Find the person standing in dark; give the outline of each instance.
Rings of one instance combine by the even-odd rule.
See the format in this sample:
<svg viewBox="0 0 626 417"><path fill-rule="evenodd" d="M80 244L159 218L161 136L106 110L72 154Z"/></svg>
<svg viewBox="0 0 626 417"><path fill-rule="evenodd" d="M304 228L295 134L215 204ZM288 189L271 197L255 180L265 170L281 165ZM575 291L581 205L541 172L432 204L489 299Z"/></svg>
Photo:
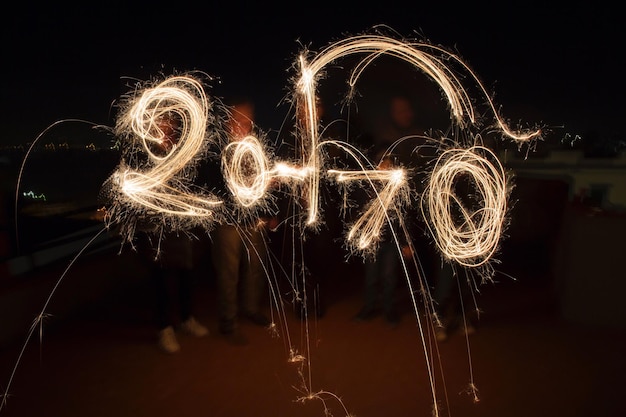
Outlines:
<svg viewBox="0 0 626 417"><path fill-rule="evenodd" d="M388 101L387 116L374 134L374 147L378 149L383 148L389 149L394 145L394 152L396 156L396 163L406 164L413 161L409 159L413 156L410 149L423 143L424 130L417 123L417 115L412 101L410 97L403 94L397 93L391 95Z"/></svg>
<svg viewBox="0 0 626 417"><path fill-rule="evenodd" d="M395 326L399 323L401 316L397 306L398 288L403 271L401 258L409 259L413 256L411 244L412 237L398 234L396 240L391 233L392 225L386 224L381 233L381 237L375 252L366 256L364 263L364 295L362 307L354 318L357 321L369 321L382 313L389 324ZM372 148L370 152L371 162L378 170L394 169L412 165L409 158L413 156L410 149L417 142L422 144L423 131L417 126L416 116L412 102L408 96L393 91L388 98L386 112L378 127L374 129L371 135ZM376 198L376 193L366 193L366 204Z"/></svg>
<svg viewBox="0 0 626 417"><path fill-rule="evenodd" d="M181 348L176 336L176 329L198 338L205 336L210 332L193 316L193 296L194 278L192 273L193 267L193 243L192 238L183 232L163 230L163 226L147 218L137 220L137 227L136 246L141 257L145 261L154 284L155 298L155 319L158 331L158 345L161 350L167 353L177 353ZM162 116L157 122L158 129L162 132L163 138L153 151L165 155L173 150L178 143L179 135L178 128L179 122L174 115ZM180 323L177 327L176 322Z"/></svg>
<svg viewBox="0 0 626 417"><path fill-rule="evenodd" d="M203 337L209 334L208 329L199 322L193 314L193 290L194 286L193 265L193 242L189 236L172 232L162 235L158 233L140 232L137 244L141 255L146 263L154 286L155 298L155 320L158 332L158 348L167 353L177 353L181 348L176 335L176 329L195 337Z"/></svg>
<svg viewBox="0 0 626 417"><path fill-rule="evenodd" d="M363 306L355 317L355 321L368 321L383 313L385 319L390 325L395 327L399 324L401 316L397 306L397 292L399 280L402 273L401 262L401 257L410 258L412 254L410 246L404 237L398 236L398 242L392 235L391 225L385 224L381 239L374 253L366 256L364 264L364 293ZM386 153L386 149L382 148L376 154L375 159L379 161L378 170L393 169L393 157Z"/></svg>
<svg viewBox="0 0 626 417"><path fill-rule="evenodd" d="M257 325L267 327L272 323L261 311L261 303L266 286L265 279L264 265L267 259L266 252L265 235L269 222L267 218L260 217L254 221L249 219L244 223L236 219L217 225L211 233L211 255L216 276L218 295L218 310L219 332L235 345L247 345L247 339L241 332L238 325L238 319L244 318ZM243 99L232 102L231 114L227 133L231 142L241 140L246 136L253 133L254 119L254 105L250 100Z"/></svg>

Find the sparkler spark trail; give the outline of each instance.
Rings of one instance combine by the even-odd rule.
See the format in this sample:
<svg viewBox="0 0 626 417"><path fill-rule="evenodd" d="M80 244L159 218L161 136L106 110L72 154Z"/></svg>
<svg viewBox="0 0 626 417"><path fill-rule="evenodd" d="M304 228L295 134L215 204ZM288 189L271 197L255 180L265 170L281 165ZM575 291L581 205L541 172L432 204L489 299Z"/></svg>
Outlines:
<svg viewBox="0 0 626 417"><path fill-rule="evenodd" d="M260 143L256 137L252 136L247 136L239 140L229 143L223 151L222 164L224 175L229 188L236 201L243 207L250 207L267 195L267 189L271 178L268 174L269 161Z"/></svg>
<svg viewBox="0 0 626 417"><path fill-rule="evenodd" d="M370 203L365 211L354 223L347 234L347 242L359 250L364 251L372 248L380 237L380 231L385 223L389 221L388 214L390 208L394 207L393 212L401 211L401 207L409 203L410 195L405 171L400 169L392 170L346 171L328 170L329 175L335 175L338 182L365 180L375 189L372 183L380 182L384 184L380 190L376 192L376 198Z"/></svg>
<svg viewBox="0 0 626 417"><path fill-rule="evenodd" d="M314 224L317 220L319 200L319 173L321 156L318 149L319 137L319 128L316 113L316 86L322 70L332 62L353 54L366 54L367 56L357 64L350 74L348 85L353 90L362 72L375 60L381 56L388 55L404 60L435 81L447 99L453 121L461 128L467 127L476 123L475 111L470 97L460 78L446 62L453 62L460 65L466 71L482 93L496 120L496 127L507 137L521 143L540 137L541 130L514 132L503 121L486 91L474 73L459 57L439 47L419 42L407 42L379 35L363 35L346 39L330 45L308 62L304 53L299 56L300 75L295 84L296 104L304 109L298 110L307 116L304 120L304 128L302 132L302 146L305 157L304 165L309 167L310 176L305 191L308 196L308 224ZM374 230L371 235L377 235Z"/></svg>
<svg viewBox="0 0 626 417"><path fill-rule="evenodd" d="M440 155L432 171L422 202L424 217L429 219L428 225L439 249L446 259L454 261L461 265L474 268L485 265L496 251L499 243L507 212L508 187L505 173L496 156L488 148L475 146L468 149L450 149ZM478 192L478 201L482 206L474 211L464 205L461 197L453 189L462 175L468 176ZM457 212L461 220L456 219L451 213Z"/></svg>
<svg viewBox="0 0 626 417"><path fill-rule="evenodd" d="M367 55L351 73L348 85L354 88L360 75L376 58L386 54L407 61L436 81L447 99L453 121L462 128L475 123L475 111L471 100L460 79L445 62L453 60L467 70L481 90L486 92L469 68L457 57L440 48L424 43L408 43L378 35L363 35L335 43L322 51L308 64L304 54L299 57L300 75L295 85L294 94L298 112L305 115L299 128L302 163L298 168L282 162L270 167L271 163L259 141L253 135L229 144L223 149L222 164L228 186L237 203L243 207L250 207L265 196L269 182L274 178L290 178L305 182L300 191L307 202L308 215L306 223L310 225L319 221L319 186L324 157L321 153L317 109L316 85L321 72L328 64L346 56L359 53ZM146 151L149 157L148 163L139 168L130 168L122 164L111 180L120 191L118 200L136 210L152 210L167 218L166 223L179 224L181 218L196 218L195 222L207 226L218 218L216 208L223 202L214 196L190 193L188 182L195 161L202 156L208 142L206 138L210 112L209 103L200 83L192 77L175 76L144 92L120 118L116 131L121 136L131 135ZM388 183L381 192L378 205L373 204L347 235L348 242L357 241L352 247L363 249L372 244L384 223L382 213L388 211L390 202L402 200L396 194L402 189L399 185L402 172L384 173L377 170L350 171L330 170L326 173L335 176L339 182L362 180L377 182L385 176ZM163 156L152 151L152 144L162 144L164 133L158 126L158 119L173 112L182 122L180 146L176 145ZM540 130L529 132L513 132L505 125L487 95L487 101L494 112L496 123L504 135L519 142L528 141L539 136ZM440 245L447 257L452 257L451 252ZM112 211L112 217L121 217ZM119 215L126 212L118 208ZM489 233L493 237L500 234Z"/></svg>
<svg viewBox="0 0 626 417"><path fill-rule="evenodd" d="M495 119L495 126L504 136L521 144L541 137L541 130L515 132L504 123L485 89L471 69L455 55L439 47L419 42L407 42L379 35L364 35L350 38L332 44L308 61L304 53L299 56L299 75L296 79L294 90L297 113L306 115L301 127L301 148L305 166L309 167L310 176L303 189L303 195L308 198L308 225L316 224L319 207L319 172L322 166L322 156L318 144L323 143L319 137L320 127L316 112L316 87L323 70L332 62L353 54L367 55L353 69L349 78L350 96L363 71L380 56L389 55L407 62L436 82L447 100L453 125L462 130L477 126L476 114L470 95L461 81L461 76L456 74L449 64L454 63L461 67L482 93ZM489 262L498 245L506 212L507 186L502 168L497 161L495 166L487 159L478 155L475 147L468 150L451 150L444 152L429 179L428 194L428 210L422 210L439 249L446 259L455 261L463 267L488 269ZM371 185L378 180L388 181L380 192L372 187L376 194L376 202L372 202L349 231L347 238L348 244L361 250L374 246L385 220L389 224L394 242L399 243L388 213L391 209L400 212L398 203L404 201L405 189L402 171L381 172L364 170L358 171L329 170L327 174L335 176L338 182L367 180ZM451 188L460 172L471 176L484 202L481 210L470 212L457 200ZM439 415L439 409L431 361L426 355L435 415ZM461 208L463 221L458 227L450 214L450 199L458 202L454 205ZM425 354L428 350L415 300L413 300ZM431 309L429 315L435 315L430 297L426 295L425 278L421 278L424 297ZM413 294L406 266L402 260L409 291ZM411 237L407 235L406 240L411 242Z"/></svg>
<svg viewBox="0 0 626 417"><path fill-rule="evenodd" d="M541 130L515 132L504 123L485 89L470 68L458 57L442 48L427 43L400 40L380 35L361 35L333 43L310 58L305 50L298 59L298 75L294 78L293 93L297 115L296 134L299 161L279 161L260 138L250 135L236 139L229 137L221 125L223 107L208 98L199 79L191 75L175 75L148 87L136 90L121 109L114 132L121 141L125 150L119 166L103 187L108 192L111 205L105 217L106 228L118 225L124 241L131 242L139 221L147 220L154 229L183 231L199 226L208 231L218 222L239 223L237 217L263 206L272 198L268 192L274 183L285 184L291 198L298 200L306 213L293 239L302 239L305 230L320 224L320 182L328 179L349 189L350 184L364 184L376 197L364 207L345 235L346 246L354 253L374 253L384 226L389 225L391 239L396 243L420 332L432 394L434 414L440 415L433 366L424 328L432 330L432 323L422 324L407 264L402 258L399 240L412 241L403 217L415 194L409 184L410 169L403 167L381 169L350 143L321 138L323 131L317 109L317 86L326 67L339 59L356 54L366 55L350 72L348 82L350 98L362 73L379 57L387 55L407 62L437 84L449 107L452 126L462 131L480 128L472 98L464 81L470 80L482 95L503 137L521 144L540 138ZM497 250L506 219L508 191L507 177L495 154L481 145L458 143L446 149L442 140L437 145L440 153L428 176L426 188L417 203L437 248L445 259L468 271L477 271L487 278L493 273L490 263ZM299 364L303 383L301 400L321 399L326 409L326 398L340 399L335 395L312 387L308 323L305 319L306 351L302 355L291 344L276 281L277 269L269 262L263 265L269 282L275 307L282 319L289 346L290 361ZM210 145L221 144L221 169L232 201L195 185L197 163L207 158ZM334 146L358 167L354 171L329 166L322 148ZM412 263L419 276L418 287L427 307L427 316L434 314L426 280L414 250ZM465 204L454 188L461 177L468 178L474 190L477 209ZM163 124L164 120L174 120L175 142ZM292 261L292 275L305 275L304 271L297 272ZM294 279L291 289L301 297ZM302 370L306 365L309 373L307 379ZM464 73L457 73L452 67L460 67ZM271 331L278 331L273 322ZM408 141L415 138L397 138Z"/></svg>
<svg viewBox="0 0 626 417"><path fill-rule="evenodd" d="M267 195L268 186L272 180L287 182L305 201L307 228L319 223L320 187L322 168L326 166L321 148L332 142L321 140L316 91L322 72L330 63L350 55L361 54L366 55L350 73L348 84L352 93L362 72L379 57L388 55L407 62L436 82L448 103L452 123L463 131L477 126L476 111L467 88L461 81L467 75L483 95L503 136L521 143L540 137L542 131L513 132L502 120L485 90L473 72L455 55L439 47L419 42L407 42L379 35L363 35L340 41L330 45L308 61L304 52L299 58L299 74L294 85L294 100L299 117L296 129L301 161L296 165L285 162L273 162L258 139L250 136L228 143L222 151L222 170L228 187L237 205L244 210L262 202ZM221 201L188 193L185 184L173 179L176 173L181 171L202 152L207 126L208 101L199 82L185 77L174 77L145 92L118 123L118 133L132 131L148 151L152 164L142 172L121 170L114 178L125 200L136 204L141 208L156 211L168 220L176 221L179 215L185 216L216 219ZM451 149L443 152L430 175L427 190L422 199L422 211L439 250L445 258L468 268L482 267L487 273L490 260L497 249L506 213L507 186L502 167L478 153L479 148L473 146L468 149ZM333 177L337 183L363 181L370 186L376 196L352 225L346 237L347 245L354 251L374 251L384 223L390 224L393 239L397 242L390 215L402 217L403 207L409 204L410 193L404 169L384 170L367 168L372 165L348 144L333 142L363 169L357 170L328 169L323 176ZM183 126L180 151L175 145L163 158L150 151L150 143L162 141L163 133L155 127L156 119L167 112L173 112L181 118ZM451 188L461 173L471 176L484 207L472 213L460 203ZM459 208L463 219L458 226L451 214L452 206ZM461 67L466 74L456 74L450 63ZM430 360L427 356L431 385L433 380ZM432 386L433 403L437 405L437 394ZM310 373L308 391L313 392ZM407 267L403 266L409 287ZM218 213L224 218L234 214ZM422 336L424 352L428 349ZM484 155L489 150L480 149Z"/></svg>
<svg viewBox="0 0 626 417"><path fill-rule="evenodd" d="M107 221L121 224L122 234L130 241L134 232L136 219L144 217L147 212L159 215L150 217L160 217L160 227L169 227L173 229L184 229L198 225L210 228L211 223L216 220L216 209L223 201L201 190L193 189L192 183L195 165L205 154L209 145L219 131L207 132L208 128L213 122L210 103L200 82L191 76L173 76L153 87L146 89L137 97L132 99L120 115L114 132L128 143L126 158L110 179L113 204L108 214ZM161 123L165 119L173 119L180 123L179 131L175 132L179 137L178 143L169 143ZM148 160L140 159L147 154Z"/></svg>

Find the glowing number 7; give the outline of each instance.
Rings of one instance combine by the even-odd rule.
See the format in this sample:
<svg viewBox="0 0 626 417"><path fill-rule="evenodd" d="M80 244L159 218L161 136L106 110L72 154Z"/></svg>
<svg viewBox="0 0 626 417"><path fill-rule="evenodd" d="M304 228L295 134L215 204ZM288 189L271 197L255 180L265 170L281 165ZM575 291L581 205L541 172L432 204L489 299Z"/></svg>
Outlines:
<svg viewBox="0 0 626 417"><path fill-rule="evenodd" d="M377 189L372 182L384 182L382 188L376 194L376 198L371 201L364 212L351 227L347 237L348 243L359 250L364 250L373 246L372 244L378 240L383 225L388 218L388 212L391 207L409 203L409 189L404 170L397 169L395 170L377 170L349 171L329 170L328 173L335 176L338 182L361 180L367 180L375 191Z"/></svg>

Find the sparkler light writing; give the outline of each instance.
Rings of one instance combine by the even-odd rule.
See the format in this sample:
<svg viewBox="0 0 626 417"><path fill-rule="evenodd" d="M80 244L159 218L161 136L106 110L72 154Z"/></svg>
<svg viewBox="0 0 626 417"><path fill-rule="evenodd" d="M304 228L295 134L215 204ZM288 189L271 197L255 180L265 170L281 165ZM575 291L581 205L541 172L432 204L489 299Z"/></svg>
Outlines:
<svg viewBox="0 0 626 417"><path fill-rule="evenodd" d="M281 161L269 154L259 138L249 135L242 138L230 137L222 149L221 162L223 176L235 205L243 211L265 204L269 185L276 181L288 184L294 198L305 202L304 228L313 227L319 222L321 179L332 179L338 184L365 183L374 193L375 197L350 226L345 238L348 247L355 252L374 253L384 224L391 226L390 237L398 244L398 232L392 226L392 216L400 220L401 226L403 209L412 203L407 169L401 167L380 169L350 143L321 138L322 127L317 113L317 86L324 68L343 57L356 54L366 55L350 73L348 83L350 97L362 72L379 57L388 55L407 62L436 82L448 104L453 126L464 131L478 126L476 112L467 87L460 81L470 79L482 93L495 120L494 126L504 137L522 144L541 137L541 130L515 132L506 125L477 77L462 60L442 48L420 42L406 42L379 35L363 35L336 42L308 60L308 53L302 53L298 59L299 69L293 88L296 117L298 161ZM120 221L119 213L124 213L130 221L146 208L160 214L169 228L185 226L176 220L180 216L199 218L210 228L211 222L232 217L222 200L188 192L183 180L174 180L178 172L185 172L187 164L202 154L203 144L212 140L208 122L219 117L207 115L208 101L197 80L186 76L176 76L144 91L121 116L117 131L142 144L148 151L151 163L146 170L131 169L124 163L114 175L112 183L118 188L115 214L110 219ZM474 143L446 146L443 138L437 146L439 154L419 203L429 231L444 259L463 267L477 270L486 278L491 277L490 260L497 249L507 212L507 178L495 155L487 148ZM176 146L163 158L153 155L147 146L149 142L162 140L162 135L156 127L156 118L165 112L175 112L183 121L180 149ZM335 146L360 168L349 170L328 167L322 147ZM469 206L453 187L462 178L468 179L478 208ZM420 319L417 315L431 383L435 415L439 415L432 367ZM419 285L434 321L438 320L428 294L428 286L422 276ZM320 397L307 385L305 398ZM452 69L454 63L466 73L461 76ZM408 285L411 290L407 266L402 262ZM477 393L472 377L471 391ZM404 141L417 138L397 138Z"/></svg>
<svg viewBox="0 0 626 417"><path fill-rule="evenodd" d="M110 200L126 204L113 204L107 216L122 225L122 233L128 239L133 237L136 218L154 218L157 213L164 222L179 228L197 225L207 225L207 219L213 220L216 213L215 208L222 203L218 199L202 190L191 190L195 164L203 155L216 132L206 132L211 119L209 101L200 82L192 77L173 76L154 87L144 90L141 95L130 100L129 105L120 115L116 128L116 134L122 138L130 137L130 145L125 149L127 160L123 161L110 179L112 196ZM167 144L162 122L172 118L180 122L178 144ZM155 146L166 151L164 155L154 150ZM148 160L140 159L147 154Z"/></svg>
<svg viewBox="0 0 626 417"><path fill-rule="evenodd" d="M350 74L348 85L353 89L360 75L374 60L383 55L389 55L408 62L436 81L447 100L453 122L462 128L476 123L475 110L469 95L460 78L446 63L451 60L466 70L487 98L487 102L503 135L522 144L540 136L541 131L513 132L503 121L475 75L457 56L431 44L406 42L379 35L363 35L340 41L329 46L308 62L304 53L299 58L300 75L295 81L294 92L297 111L306 116L298 127L302 159L298 165L277 161L267 155L258 137L250 136L230 142L223 150L222 159L223 174L233 198L242 207L250 207L262 201L272 180L296 180L302 197L307 201L307 225L318 223L320 177L325 174L333 177L339 182L366 181L370 184L385 182L377 198L378 203L369 206L352 226L346 237L350 247L363 251L375 243L388 211L400 202L408 204L403 170L367 169L367 162L346 143L336 143L362 166L363 170L349 171L333 169L322 172L324 161L320 148L331 143L320 139L316 90L321 71L332 62L351 54L366 54ZM122 163L111 181L117 190L114 209L109 218L122 223L137 217L135 212L148 209L158 213L169 227L185 227L189 222L181 223L180 218L194 218L195 222L210 227L211 223L228 216L221 211L223 201L207 193L193 193L189 191L190 170L214 137L220 133L210 131L208 123L216 117L209 114L210 105L199 81L190 76L174 76L151 88L145 89L120 116L117 127L118 134L142 145L149 157L149 162L138 168L131 168L131 163ZM430 178L428 201L423 212L428 219L438 247L447 258L467 267L473 267L485 264L496 250L506 211L506 182L502 169L474 152L479 148L471 147L461 152L450 150L443 153ZM453 195L450 187L460 169L472 176L486 206L476 214L462 213L465 220L462 232L451 223L448 204ZM150 144L162 142L163 134L156 121L169 111L175 113L182 121L180 145L176 145L164 156L159 156L150 150ZM127 227L127 237L132 237L132 227Z"/></svg>
<svg viewBox="0 0 626 417"><path fill-rule="evenodd" d="M493 153L485 147L474 147L467 149L450 149L440 155L434 168L426 191L423 196L423 209L430 214L430 227L439 249L445 257L467 267L478 267L486 263L496 251L506 212L508 191L504 170ZM470 212L454 188L458 180L458 176L467 175L478 192L481 204L480 209ZM461 220L457 222L451 212L457 207Z"/></svg>
<svg viewBox="0 0 626 417"><path fill-rule="evenodd" d="M457 76L445 61L452 61L461 65L484 94L495 117L497 127L508 137L519 142L526 142L541 135L541 130L526 132L514 132L502 121L484 88L475 75L457 56L431 44L405 42L384 36L376 35L363 35L339 41L329 46L317 55L308 63L304 53L299 58L301 75L297 81L295 91L300 97L299 104L307 107L305 114L310 115L306 120L305 131L302 139L310 144L307 163L314 173L318 172L320 155L317 145L319 138L319 130L315 116L316 108L316 84L322 70L329 64L343 57L354 54L366 54L366 57L357 64L350 75L348 84L352 90L363 71L380 56L389 55L408 62L434 80L441 89L448 102L453 121L462 127L476 122L475 111L468 93ZM314 223L317 214L319 181L313 173L308 183L309 207L308 223ZM347 238L352 239L356 232L354 229ZM351 179L360 179L361 177L350 174ZM356 246L360 246L370 239L366 239Z"/></svg>
<svg viewBox="0 0 626 417"><path fill-rule="evenodd" d="M350 184L365 184L376 196L361 211L345 234L346 246L357 253L373 253L385 224L389 225L392 239L397 243L399 233L404 232L406 241L411 241L402 218L403 210L413 204L419 207L437 248L445 259L463 268L477 270L487 279L493 272L489 263L497 250L507 214L508 180L495 154L478 143L479 135L471 135L470 143L440 139L427 138L439 152L419 200L411 199L418 193L410 187L410 170L405 167L380 167L349 142L322 138L323 127L317 113L317 87L325 68L336 61L351 55L364 55L348 76L349 98L353 95L358 80L367 67L382 56L391 56L410 64L437 84L449 108L451 122L456 129L468 131L479 126L471 94L463 81L470 82L482 93L495 122L493 126L505 138L521 144L541 138L541 130L515 131L509 128L500 116L485 89L472 71L460 58L440 47L422 42L404 41L377 34L357 36L335 42L313 56L306 51L298 57L298 75L294 78L293 99L299 117L295 128L299 161L279 160L264 143L263 138L249 134L243 137L230 136L220 123L231 115L219 102L208 97L199 78L190 74L173 76L138 89L123 102L114 131L124 148L122 161L103 187L111 203L104 218L107 228L117 225L125 242L131 242L139 222L147 221L153 229L183 231L199 226L209 231L216 223L234 221L237 216L267 207L271 199L269 191L273 184L285 185L305 209L302 228L314 228L320 221L320 182L325 179L349 189ZM222 145L219 165L230 196L218 195L194 183L199 162L210 159L209 147L216 144ZM358 167L350 170L329 166L324 147L335 147ZM431 360L428 356L422 323L416 313L422 339L432 391L435 416L439 414ZM418 283L431 313L435 315L424 278ZM314 394L309 380L303 399L319 398L324 391ZM462 177L470 187L460 196L455 187ZM414 297L405 262L398 249L410 294ZM292 350L292 361L304 363L304 357ZM400 231L393 226L392 217L399 220ZM473 195L474 205L468 205L465 197ZM419 138L397 138L406 141Z"/></svg>

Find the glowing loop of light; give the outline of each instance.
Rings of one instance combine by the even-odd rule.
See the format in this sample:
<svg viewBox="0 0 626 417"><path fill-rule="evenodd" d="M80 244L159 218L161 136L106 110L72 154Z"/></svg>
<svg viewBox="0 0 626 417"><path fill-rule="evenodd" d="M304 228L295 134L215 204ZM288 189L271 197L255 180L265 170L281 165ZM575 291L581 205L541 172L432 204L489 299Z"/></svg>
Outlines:
<svg viewBox="0 0 626 417"><path fill-rule="evenodd" d="M214 206L221 204L221 201L189 192L186 185L190 180L188 171L207 145L205 138L210 107L208 99L200 82L188 76L175 76L169 78L152 88L146 89L119 118L116 130L126 135L129 130L134 135L132 140L137 140L142 144L141 151L148 153L150 160L144 166L120 169L114 176L123 195L130 201L164 214L184 216L212 216ZM173 113L180 123L179 142L173 145L163 156L152 151L154 144L162 145L164 133L159 126L159 121Z"/></svg>
<svg viewBox="0 0 626 417"><path fill-rule="evenodd" d="M497 249L507 209L507 185L504 171L497 158L489 149L482 147L474 147L467 149L451 149L441 154L432 172L425 196L430 224L438 247L446 258L468 267L477 267L487 262ZM464 206L461 197L455 194L454 187L461 175L469 176L483 207L473 211ZM451 214L453 210L459 213L460 219L456 218Z"/></svg>
<svg viewBox="0 0 626 417"><path fill-rule="evenodd" d="M412 65L436 82L447 99L453 120L464 128L466 117L471 125L475 123L475 113L470 96L462 85L461 78L454 73L447 62L454 62L466 70L483 94L495 117L497 126L504 135L518 142L526 142L541 135L541 131L513 132L501 118L486 91L474 73L458 57L439 47L425 43L407 42L379 35L363 35L345 39L332 44L327 47L308 62L302 54L299 58L300 66L300 76L296 81L295 89L298 106L306 108L301 113L306 115L303 138L309 146L302 146L307 159L304 164L312 168L307 187L309 213L307 223L312 224L316 222L318 209L319 185L319 162L321 158L317 146L319 139L316 112L316 84L324 68L331 62L352 54L363 53L368 55L357 64L351 73L349 84L350 88L354 87L358 79L367 66L380 56L387 55L403 60Z"/></svg>
<svg viewBox="0 0 626 417"><path fill-rule="evenodd" d="M130 160L122 162L110 179L119 198L114 203L109 217L122 224L128 238L132 238L137 214L166 215L164 224L186 217L216 220L212 216L223 213L212 210L223 202L196 189L192 191L195 164L204 154L213 135L222 135L221 131L207 131L212 119L211 106L200 82L188 76L176 76L167 79L153 88L146 89L123 110L116 126L116 134L131 138ZM476 123L472 101L457 76L447 64L452 62L464 68L481 91L495 116L498 128L506 136L521 143L541 136L541 131L513 132L501 119L487 93L474 74L458 57L436 46L420 43L408 43L382 36L365 35L347 39L330 45L308 63L304 56L300 57L301 76L296 82L295 97L297 112L307 115L298 130L302 148L302 165L298 167L279 162L270 171L268 158L259 140L251 136L225 147L222 162L227 184L236 201L243 207L251 207L263 198L272 178L290 179L304 183L301 194L308 202L307 225L317 222L320 174L324 157L320 154L319 121L316 112L316 83L323 69L334 60L355 53L368 54L351 73L349 84L351 89L367 66L382 55L390 55L412 64L436 82L447 99L453 121L462 127ZM474 147L469 149L451 149L441 154L430 176L430 181L422 198L423 213L439 248L445 257L467 267L484 265L496 251L507 208L507 186L503 169L495 155L486 148ZM410 193L404 170L365 170L358 171L327 171L340 182L367 181L377 195L349 231L348 240L352 246L362 250L371 247L378 239L384 223L390 221L390 212L395 211L399 214L403 205L409 202ZM483 207L474 211L465 207L453 190L458 176L469 176ZM165 153L152 151L157 147L162 149L167 138L158 121L172 113L181 124L179 141L168 145ZM430 358L426 356L434 402L434 415L439 415ZM149 162L133 164L138 153L146 153ZM293 353L290 361L305 361L304 356ZM459 211L461 220L452 215L453 210ZM424 340L420 319L417 314L420 331ZM308 394L307 399L320 395ZM364 168L358 158L353 158Z"/></svg>
<svg viewBox="0 0 626 417"><path fill-rule="evenodd" d="M327 47L321 52L308 64L299 83L301 92L315 91L306 84L316 82L313 74L317 74L331 62L351 54L364 53L369 54L366 58L360 61L352 72L349 81L349 86L354 87L362 72L376 59L384 55L389 55L403 60L421 70L438 84L447 98L451 108L451 112L457 121L461 122L467 114L473 123L474 113L470 98L458 79L442 59L422 49L436 50L444 52L451 58L455 57L443 50L424 43L409 43L380 35L363 35L342 40ZM305 58L301 58L302 63Z"/></svg>
<svg viewBox="0 0 626 417"><path fill-rule="evenodd" d="M247 136L239 140L229 143L225 148L222 154L222 165L225 179L228 187L237 202L244 207L249 207L253 205L265 196L270 179L269 170L269 162L265 152L261 144L257 138L253 136Z"/></svg>
<svg viewBox="0 0 626 417"><path fill-rule="evenodd" d="M222 156L222 165L228 187L235 201L244 208L253 206L263 199L271 178L294 179L300 183L299 190L308 210L307 224L316 223L319 203L319 186L323 160L321 152L317 111L316 84L326 66L337 59L356 53L367 54L351 73L349 84L353 88L361 74L369 64L382 55L389 55L408 62L434 80L447 98L453 119L461 126L474 122L473 104L460 79L447 64L454 62L469 71L472 80L485 92L475 76L461 60L441 48L423 43L409 43L383 36L363 35L333 43L309 62L300 55L300 77L296 79L295 92L296 111L305 117L296 125L301 152L301 164L298 168L279 162L269 169L270 163L260 142L252 137L227 145ZM191 167L207 145L206 136L210 114L209 102L200 83L189 76L175 76L143 92L118 121L118 131L126 135L129 130L141 141L150 158L150 164L133 170L119 170L115 177L125 198L132 203L171 215L172 220L178 214L185 216L212 216L214 207L222 202L210 197L189 192ZM487 260L497 245L504 215L500 206L506 207L506 186L502 186L504 204L491 194L487 179L475 172L471 162L456 160L456 153L445 152L439 160L431 179L428 215L439 247L446 256L468 266L479 265ZM364 168L362 172L330 171L341 182L367 180L377 195L359 219L352 225L347 238L352 247L363 249L377 240L389 212L395 205L408 199L408 187L394 175ZM464 220L461 226L455 225L449 213L450 200L462 207L445 188L451 189L454 176L446 179L445 174L456 165L476 176L476 186L486 199L484 209L475 213L463 212ZM164 134L158 127L157 121L162 115L174 112L182 120L181 141L164 156L151 151L150 144L162 142ZM487 103L492 107L501 132L518 141L525 141L537 136L541 131L515 133L510 131L498 116L486 93ZM504 177L484 165L481 171L492 172L492 178ZM379 191L374 181L386 182Z"/></svg>

